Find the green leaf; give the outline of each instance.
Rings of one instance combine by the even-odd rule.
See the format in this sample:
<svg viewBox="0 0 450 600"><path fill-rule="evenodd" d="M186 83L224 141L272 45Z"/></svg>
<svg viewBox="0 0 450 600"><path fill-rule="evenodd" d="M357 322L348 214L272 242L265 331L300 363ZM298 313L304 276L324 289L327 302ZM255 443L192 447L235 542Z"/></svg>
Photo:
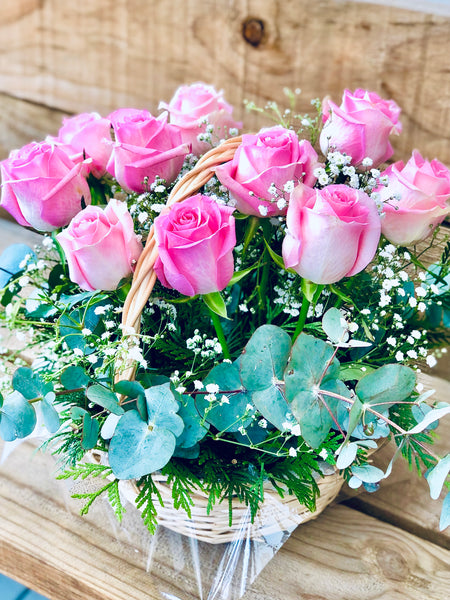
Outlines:
<svg viewBox="0 0 450 600"><path fill-rule="evenodd" d="M252 420L253 411L247 410L247 405L251 403L250 395L244 390L242 384L239 374L239 367L234 363L221 363L213 368L203 382L205 386L209 384L216 384L219 388L219 393L217 394L218 402L213 405L202 396L198 395L196 401L196 405L201 415L205 417L207 421L220 431L236 432L241 426L246 427ZM222 396L226 396L228 403L220 403Z"/></svg>
<svg viewBox="0 0 450 600"><path fill-rule="evenodd" d="M83 416L83 423L82 430L81 445L83 449L87 450L91 449L95 447L97 443L99 431L99 423L96 419L91 417L89 413L85 412Z"/></svg>
<svg viewBox="0 0 450 600"><path fill-rule="evenodd" d="M445 497L443 502L442 507L439 526L440 532L447 528L450 524L450 492L448 492Z"/></svg>
<svg viewBox="0 0 450 600"><path fill-rule="evenodd" d="M344 469L350 466L356 457L358 448L358 443L350 443L342 446L337 459L336 464L337 469Z"/></svg>
<svg viewBox="0 0 450 600"><path fill-rule="evenodd" d="M344 381L349 381L354 380L359 381L361 378L375 370L376 369L368 365L362 365L351 363L341 364L339 378Z"/></svg>
<svg viewBox="0 0 450 600"><path fill-rule="evenodd" d="M352 474L363 482L368 483L377 483L384 478L384 472L378 468L368 464L363 464L365 465L353 466L351 469Z"/></svg>
<svg viewBox="0 0 450 600"><path fill-rule="evenodd" d="M357 426L364 412L364 408L363 405L357 397L355 397L349 413L349 421L347 431L347 436L349 437Z"/></svg>
<svg viewBox="0 0 450 600"><path fill-rule="evenodd" d="M287 363L291 347L291 343L290 336L282 329L273 325L268 324L260 327L256 330L247 344L240 359L240 375L245 389L249 391L260 391L268 388L274 385L274 380L282 380L284 371Z"/></svg>
<svg viewBox="0 0 450 600"><path fill-rule="evenodd" d="M5 398L0 413L0 437L5 441L13 441L19 438L24 438L32 433L36 425L36 414L34 409L22 394L15 390Z"/></svg>
<svg viewBox="0 0 450 600"><path fill-rule="evenodd" d="M28 400L32 400L36 398L41 397L53 390L53 386L49 383L45 382L38 373L34 372L29 367L20 367L15 372L13 376L12 383L14 389L19 392Z"/></svg>
<svg viewBox="0 0 450 600"><path fill-rule="evenodd" d="M85 373L84 369L80 366L69 366L61 375L60 380L62 384L66 390L71 390L78 389L86 387L91 380L89 376Z"/></svg>
<svg viewBox="0 0 450 600"><path fill-rule="evenodd" d="M277 266L281 269L286 270L284 271L294 272L293 269L289 269L285 266L283 258L281 256L274 252L267 241L268 240L264 240L265 244L270 256Z"/></svg>
<svg viewBox="0 0 450 600"><path fill-rule="evenodd" d="M426 473L426 477L430 490L430 495L432 499L438 499L440 495L443 485L450 471L450 454L447 454L445 457L438 461L436 465Z"/></svg>
<svg viewBox="0 0 450 600"><path fill-rule="evenodd" d="M136 406L140 415L143 420L148 420L146 399L145 398L145 389L139 382L123 380L115 384L115 391L121 395L126 397L130 399L136 399Z"/></svg>
<svg viewBox="0 0 450 600"><path fill-rule="evenodd" d="M333 422L331 414L335 416L339 400L331 396L321 394L319 390L348 397L349 392L344 383L336 378L339 372L339 361L333 357L334 351L330 345L319 339L302 333L297 339L292 349L291 358L285 372L285 393L293 414L300 424L302 436L312 448L318 448L328 434Z"/></svg>
<svg viewBox="0 0 450 600"><path fill-rule="evenodd" d="M124 413L124 409L120 406L116 394L109 389L99 384L95 384L87 389L86 394L89 400L102 407L106 409L110 412L117 415L121 415Z"/></svg>
<svg viewBox="0 0 450 600"><path fill-rule="evenodd" d="M334 352L332 347L323 341L312 336L302 333L297 339L292 349L291 359L285 371L286 396L290 403L299 391L310 391L317 386L328 363L332 358ZM323 378L323 382L329 379L335 379L339 373L339 361L334 357Z"/></svg>
<svg viewBox="0 0 450 600"><path fill-rule="evenodd" d="M60 417L53 405L55 398L54 392L48 392L44 397L38 405L43 417L44 422L45 426L50 433L56 433L60 427Z"/></svg>
<svg viewBox="0 0 450 600"><path fill-rule="evenodd" d="M131 410L122 415L116 427L115 432L111 440L108 454L109 462L115 476L121 479L137 479L162 468L168 463L174 452L176 444L176 436L167 429L156 424L150 425L143 421L137 411Z"/></svg>
<svg viewBox="0 0 450 600"><path fill-rule="evenodd" d="M272 387L262 390L253 392L251 395L251 400L264 418L282 432L285 428L285 423L293 419L291 410L283 394L279 388L275 386L270 386Z"/></svg>
<svg viewBox="0 0 450 600"><path fill-rule="evenodd" d="M239 282L240 281L254 270L256 269L256 265L252 267L240 271L234 272L234 273L228 285L229 286L233 285Z"/></svg>
<svg viewBox="0 0 450 600"><path fill-rule="evenodd" d="M356 387L355 391L361 402L373 405L381 403L389 403L389 405L393 405L404 400L410 396L414 389L416 382L416 375L413 370L405 366L397 364L387 364L361 378Z"/></svg>
<svg viewBox="0 0 450 600"><path fill-rule="evenodd" d="M221 296L220 292L213 292L208 294L204 294L202 297L204 301L210 310L215 313L219 316L226 319L228 318L227 313L226 306L222 296Z"/></svg>
<svg viewBox="0 0 450 600"><path fill-rule="evenodd" d="M339 309L332 307L323 315L322 322L322 328L332 343L337 343L341 342L346 341L346 337L348 338L347 330L347 326L342 324L343 317Z"/></svg>
<svg viewBox="0 0 450 600"><path fill-rule="evenodd" d="M161 385L155 386L145 390L145 394L147 405L148 423L155 426L166 429L176 437L181 436L184 426L183 421L177 413L179 406L175 399L173 392L171 391L169 382Z"/></svg>
<svg viewBox="0 0 450 600"><path fill-rule="evenodd" d="M204 438L210 427L208 423L204 423L196 407L195 401L193 397L188 395L182 395L180 402L180 407L178 411L179 416L182 418L184 425L183 431L177 439L177 453L179 449L189 449L197 445L200 440Z"/></svg>

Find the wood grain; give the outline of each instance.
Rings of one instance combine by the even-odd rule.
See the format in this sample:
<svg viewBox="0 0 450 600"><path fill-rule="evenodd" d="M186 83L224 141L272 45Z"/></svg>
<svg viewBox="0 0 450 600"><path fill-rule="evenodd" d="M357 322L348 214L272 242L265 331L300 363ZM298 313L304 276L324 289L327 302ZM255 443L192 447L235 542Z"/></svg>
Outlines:
<svg viewBox="0 0 450 600"><path fill-rule="evenodd" d="M262 104L271 99L283 102L282 87L302 88L299 105L300 110L310 110L309 99L329 94L338 102L344 88L366 87L396 100L403 108L404 133L394 141L398 157L408 157L415 146L430 158L436 155L450 164L449 123L450 111L450 81L448 63L450 48L450 17L383 5L337 0L231 0L225 3L220 0L99 0L94 3L51 0L4 0L0 6L0 97L7 106L7 116L0 117L0 152L39 137L54 126L61 114L95 110L104 114L120 106L147 107L155 113L159 100L169 100L179 84L203 80L225 90L227 99L235 105L239 116L244 117L242 102L246 97ZM246 115L246 129L253 130L267 123L257 115ZM253 29L245 28L249 19L259 24L261 36Z"/></svg>

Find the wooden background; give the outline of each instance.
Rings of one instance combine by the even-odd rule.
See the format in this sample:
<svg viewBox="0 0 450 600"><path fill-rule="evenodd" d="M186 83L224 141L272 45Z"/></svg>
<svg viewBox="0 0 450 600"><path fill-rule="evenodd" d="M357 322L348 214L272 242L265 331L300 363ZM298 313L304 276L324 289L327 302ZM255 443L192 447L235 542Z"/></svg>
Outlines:
<svg viewBox="0 0 450 600"><path fill-rule="evenodd" d="M0 8L0 157L6 156L10 149L57 131L63 114L95 110L103 114L121 106L145 107L155 112L160 99L168 101L179 84L202 80L225 90L226 98L237 107L237 114L244 116L242 101L247 98L263 103L269 99L282 100L283 86L302 89L300 109L309 110L309 99L329 94L338 102L344 88L366 87L395 100L403 107L404 133L395 142L398 157L408 157L415 146L431 159L435 156L450 165L450 9L448 0L432 1L376 0L376 5L365 1L319 0L99 0L84 2L77 0L1 0ZM244 117L247 130L259 127L262 123L254 115ZM419 10L412 11L397 7L408 3Z"/></svg>

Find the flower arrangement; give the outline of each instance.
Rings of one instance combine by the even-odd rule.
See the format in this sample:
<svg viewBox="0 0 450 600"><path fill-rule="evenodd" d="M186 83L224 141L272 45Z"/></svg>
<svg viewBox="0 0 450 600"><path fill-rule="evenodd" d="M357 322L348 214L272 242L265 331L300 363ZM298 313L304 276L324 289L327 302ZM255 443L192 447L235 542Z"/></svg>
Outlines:
<svg viewBox="0 0 450 600"><path fill-rule="evenodd" d="M19 243L8 248L0 259L2 321L22 343L19 351L5 349L0 408L0 435L6 442L47 431L46 444L62 461L61 478L98 478L103 485L84 494L85 512L96 498L106 493L119 519L124 515L120 488L124 481L137 480L137 504L150 531L155 529L162 499L156 483L158 473L170 484L174 507L191 515L196 489L206 495L208 512L224 500L229 503L231 524L233 497L248 506L253 520L262 504L268 481L280 498L289 493L314 513L323 473L339 472L351 487L375 491L399 454L425 472L434 499L449 482L450 455L439 457L429 448L439 419L450 412L450 404L433 401L416 380L422 363L432 367L450 335L450 244L447 236L438 236L439 225L450 212L450 171L438 160L427 161L415 150L410 160L381 167L393 154L389 136L401 133L400 107L367 90L345 91L341 105L314 100L312 116L295 113L296 92L286 91L289 107L284 111L272 102L263 110L248 102L247 109L263 112L277 124L240 137L232 108L214 88L200 83L181 87L157 118L145 110L119 109L105 118L91 113L66 119L58 135L13 152L1 164L2 204L21 225L44 233L41 245L32 249ZM397 450L386 470L373 466L370 454L384 438L394 438ZM439 258L429 266L424 258L429 248L439 249ZM442 529L450 522L449 495L440 520ZM97 451L107 460L86 460ZM137 314L129 315L132 303L138 304ZM34 359L27 361L25 350L32 350Z"/></svg>

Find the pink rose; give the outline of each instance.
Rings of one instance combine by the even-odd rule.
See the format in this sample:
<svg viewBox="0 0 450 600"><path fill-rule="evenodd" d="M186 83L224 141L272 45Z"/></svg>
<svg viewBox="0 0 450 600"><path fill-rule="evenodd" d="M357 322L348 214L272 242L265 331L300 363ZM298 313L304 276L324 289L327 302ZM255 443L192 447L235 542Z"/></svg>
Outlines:
<svg viewBox="0 0 450 600"><path fill-rule="evenodd" d="M322 189L311 189L304 185L298 186L292 193L287 214L287 233L283 243L282 252L285 266L293 269L303 277L317 284L327 284L336 282L344 277L353 275L364 269L372 259L376 252L380 236L380 218L374 201L364 192L339 184L328 186Z"/></svg>
<svg viewBox="0 0 450 600"><path fill-rule="evenodd" d="M214 128L210 131L213 141L228 137L229 129L238 129L242 128L242 123L234 121L232 117L233 107L224 100L222 91L218 92L211 86L200 82L187 86L182 86L178 88L169 104L163 102L159 103L159 109L166 109L170 115L170 122L178 127L184 142L192 145L192 151L197 157L211 148L211 143L199 140L199 135L205 134L208 126Z"/></svg>
<svg viewBox="0 0 450 600"><path fill-rule="evenodd" d="M88 158L92 158L92 171L96 176L100 176L105 173L107 163L111 153L111 141L110 131L111 125L109 119L103 118L98 113L83 113L63 120L63 125L60 129L57 137L47 136L46 141L54 143L60 146L70 157L75 162Z"/></svg>
<svg viewBox="0 0 450 600"><path fill-rule="evenodd" d="M357 88L353 94L348 90L344 91L342 103L339 107L328 99L323 106L325 124L320 136L320 144L322 152L326 156L328 151L336 150L352 157L352 165L359 165L365 157L372 158L374 168L392 157L393 149L389 141L390 134L400 134L402 127L399 118L401 110L393 100L383 100L376 93Z"/></svg>
<svg viewBox="0 0 450 600"><path fill-rule="evenodd" d="M91 200L90 191L85 176L88 169L85 163L74 163L61 148L47 142L33 142L18 150L12 151L9 157L0 163L2 182L2 192L1 205L22 225L32 227L39 231L51 231L66 225L82 208L83 199L85 205L90 204Z"/></svg>
<svg viewBox="0 0 450 600"><path fill-rule="evenodd" d="M388 167L383 174L388 176L389 182L387 187L381 186L376 190L384 202L384 216L382 220L382 232L387 239L396 245L410 245L424 239L431 234L434 228L441 223L450 212L450 206L448 202L450 195L450 173L448 168L436 159L430 162L422 157L416 149L406 165L401 161L395 163Z"/></svg>
<svg viewBox="0 0 450 600"><path fill-rule="evenodd" d="M111 199L105 209L98 206L90 206L77 214L68 227L56 236L65 253L69 269L69 276L71 280L85 290L115 290L122 279L130 275L142 251L142 245L139 238L134 231L132 218L127 209L126 203Z"/></svg>
<svg viewBox="0 0 450 600"><path fill-rule="evenodd" d="M167 114L155 118L147 110L127 109L118 109L109 116L114 131L115 141L110 159L107 165L107 170L119 183L125 189L137 192L145 191L144 179L148 180L148 185L152 184L158 176L168 183L172 183L180 172L185 157L190 151L189 145L182 143L181 135L177 127L167 124Z"/></svg>
<svg viewBox="0 0 450 600"><path fill-rule="evenodd" d="M234 273L233 250L236 243L234 217L232 216L233 208L219 204L205 195L197 194L173 206L155 219L154 225L159 257L155 265L155 271L160 281L164 286L175 289L186 296L192 296L219 291L226 287Z"/></svg>
<svg viewBox="0 0 450 600"><path fill-rule="evenodd" d="M263 129L256 135L247 134L242 136L242 143L238 148L232 160L216 168L216 174L221 183L229 189L239 211L245 214L268 217L285 214L289 195L289 188L301 182L312 187L316 181L313 171L318 165L316 153L308 140L299 141L294 131L285 129L281 126L275 126L271 128Z"/></svg>

